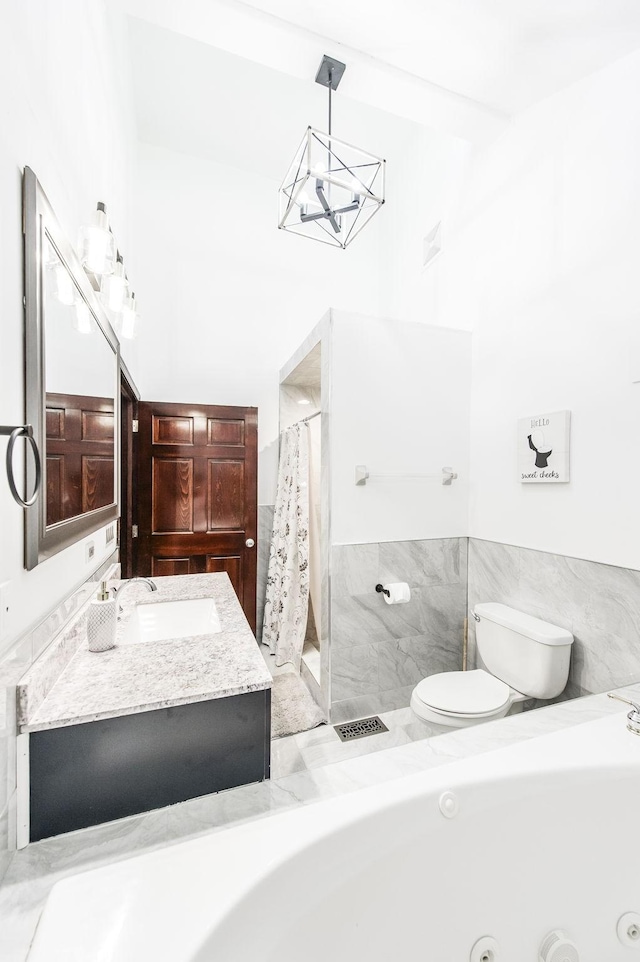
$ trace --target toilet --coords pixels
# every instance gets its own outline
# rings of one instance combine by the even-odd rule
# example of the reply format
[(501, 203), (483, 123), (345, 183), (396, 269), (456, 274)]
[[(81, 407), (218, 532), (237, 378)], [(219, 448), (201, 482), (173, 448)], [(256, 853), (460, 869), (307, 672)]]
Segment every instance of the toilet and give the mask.
[(504, 605), (496, 603), (481, 603), (476, 605), (473, 613), (476, 623), (476, 645), (483, 667), (474, 670), (445, 672), (429, 676), (418, 684), (412, 693), (411, 707), (418, 716), (427, 721), (453, 728), (461, 728), (500, 718), (522, 709), (522, 702), (528, 699), (552, 699), (564, 691), (568, 678), (573, 635), (568, 631)]

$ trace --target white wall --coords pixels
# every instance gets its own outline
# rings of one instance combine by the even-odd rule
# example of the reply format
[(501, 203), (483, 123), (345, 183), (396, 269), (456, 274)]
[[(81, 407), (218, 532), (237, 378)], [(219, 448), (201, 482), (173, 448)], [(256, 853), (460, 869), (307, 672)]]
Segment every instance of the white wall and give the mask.
[[(475, 158), (461, 181), (458, 201), (445, 219), (445, 251), (428, 274), (434, 319), (444, 325), (475, 328), (472, 390), (470, 535), (635, 568), (640, 567), (640, 512), (638, 508), (640, 384), (631, 384), (631, 365), (640, 378), (640, 289), (637, 282), (640, 253), (640, 118), (633, 104), (640, 82), (640, 53), (628, 57), (519, 115), (498, 142)], [(523, 416), (564, 409), (572, 410), (571, 483), (545, 486), (519, 483), (516, 466), (516, 420)]]
[(140, 294), (142, 320), (139, 341), (139, 385), (144, 399), (259, 406), (259, 503), (274, 502), (277, 458), (279, 369), (329, 307), (409, 319), (423, 316), (422, 237), (431, 224), (433, 199), (450, 175), (452, 164), (465, 149), (459, 142), (433, 136), (417, 126), (373, 110), (375, 125), (367, 145), (388, 147), (388, 202), (346, 252), (277, 230), (277, 179), (148, 144), (139, 145), (135, 194), (136, 216), (136, 272)]
[[(75, 244), (78, 229), (101, 199), (107, 203), (117, 235), (125, 249), (129, 243), (128, 219), (130, 164), (129, 144), (133, 133), (121, 88), (123, 77), (112, 56), (112, 41), (120, 23), (107, 15), (106, 3), (66, 0), (65, 10), (44, 0), (1, 5), (0, 11), (0, 88), (4, 91), (0, 129), (0, 316), (2, 320), (2, 347), (0, 351), (0, 422), (13, 425), (24, 422), (24, 382), (23, 249), (21, 232), (22, 172), (25, 165), (32, 167), (41, 182), (68, 237)], [(37, 621), (87, 576), (108, 553), (103, 530), (91, 536), (97, 549), (93, 562), (86, 564), (83, 542), (65, 551), (28, 573), (23, 569), (23, 512), (12, 500), (3, 474), (0, 480), (0, 583), (11, 581), (11, 611), (0, 649)], [(20, 478), (19, 457), (15, 464)], [(4, 438), (0, 453), (4, 457)]]
[[(471, 336), (468, 332), (437, 328), (415, 323), (384, 320), (333, 312), (330, 449), (332, 485), (332, 543), (337, 544), (414, 540), (466, 536), (468, 528), (467, 508), (469, 487), (469, 399), (471, 364)], [(441, 474), (442, 467), (450, 465), (460, 478), (446, 487), (439, 479), (371, 480), (364, 486), (355, 485), (355, 465), (366, 464), (372, 474)]]

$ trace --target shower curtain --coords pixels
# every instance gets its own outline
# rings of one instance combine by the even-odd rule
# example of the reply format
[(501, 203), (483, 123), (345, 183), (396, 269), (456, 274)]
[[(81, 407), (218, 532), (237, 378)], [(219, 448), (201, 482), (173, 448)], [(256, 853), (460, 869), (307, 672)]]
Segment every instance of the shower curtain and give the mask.
[(308, 433), (305, 423), (297, 423), (283, 432), (282, 438), (273, 532), (269, 560), (262, 640), (275, 656), (277, 667), (290, 662), (299, 672), (307, 622), (309, 590), (309, 504)]

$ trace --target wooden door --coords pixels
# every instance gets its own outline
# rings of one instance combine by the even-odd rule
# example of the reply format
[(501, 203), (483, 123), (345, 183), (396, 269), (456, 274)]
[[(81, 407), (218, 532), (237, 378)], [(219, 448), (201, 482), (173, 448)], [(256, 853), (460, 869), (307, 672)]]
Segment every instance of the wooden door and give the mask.
[(115, 499), (114, 480), (114, 399), (86, 396), (57, 394), (48, 392), (46, 398), (46, 470), (47, 526), (60, 522), (113, 503)]
[(139, 536), (137, 575), (155, 576), (227, 571), (251, 627), (255, 631), (256, 605), (257, 509), (257, 409), (253, 408), (146, 402), (139, 402), (139, 421), (138, 512)]

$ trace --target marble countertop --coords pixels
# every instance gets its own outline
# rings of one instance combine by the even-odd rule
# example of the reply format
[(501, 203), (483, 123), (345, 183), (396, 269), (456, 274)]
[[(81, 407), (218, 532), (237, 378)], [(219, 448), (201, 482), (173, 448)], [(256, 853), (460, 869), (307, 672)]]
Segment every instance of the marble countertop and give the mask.
[[(158, 590), (152, 593), (142, 581), (131, 584), (123, 595), (117, 639), (121, 638), (135, 605), (214, 597), (221, 626), (219, 633), (136, 644), (120, 643), (109, 651), (98, 653), (88, 651), (86, 636), (86, 618), (77, 620), (84, 636), (75, 653), (40, 703), (36, 702), (21, 720), (21, 732), (31, 732), (72, 725), (270, 688), (272, 680), (227, 574), (211, 574), (154, 578)], [(38, 665), (37, 661), (21, 681), (25, 705), (29, 705), (29, 686), (38, 686)]]

